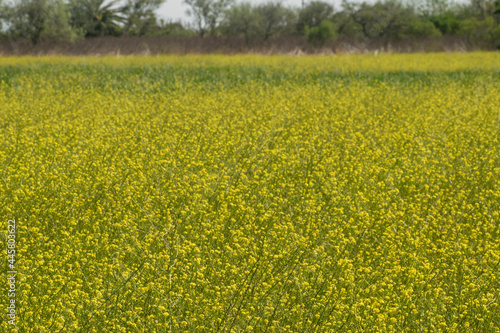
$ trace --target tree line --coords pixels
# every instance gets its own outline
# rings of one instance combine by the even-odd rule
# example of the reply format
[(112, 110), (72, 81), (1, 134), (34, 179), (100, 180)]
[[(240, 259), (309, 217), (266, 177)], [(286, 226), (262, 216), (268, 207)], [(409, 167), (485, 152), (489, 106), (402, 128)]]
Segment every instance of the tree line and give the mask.
[(89, 0), (0, 0), (0, 35), (11, 40), (29, 40), (33, 45), (42, 41), (61, 42), (72, 42), (82, 38), (109, 36), (156, 36), (160, 35), (191, 36), (240, 36), (248, 45), (254, 40), (266, 41), (276, 36), (303, 36), (311, 45), (321, 47), (327, 41), (341, 37), (366, 39), (387, 38), (403, 40), (407, 38), (437, 38), (441, 36), (456, 35), (473, 42), (488, 42), (500, 48), (500, 1), (488, 0), (471, 0), (467, 3), (456, 3), (446, 0), (418, 0), (411, 2), (403, 0), (378, 0), (374, 2), (356, 2), (344, 0), (338, 9), (327, 1), (307, 1), (298, 8), (291, 7), (278, 0), (271, 0), (256, 5), (248, 1), (220, 0), (184, 0), (192, 21), (186, 25), (178, 21), (166, 21), (157, 17), (157, 10), (166, 0), (127, 0), (123, 1)]

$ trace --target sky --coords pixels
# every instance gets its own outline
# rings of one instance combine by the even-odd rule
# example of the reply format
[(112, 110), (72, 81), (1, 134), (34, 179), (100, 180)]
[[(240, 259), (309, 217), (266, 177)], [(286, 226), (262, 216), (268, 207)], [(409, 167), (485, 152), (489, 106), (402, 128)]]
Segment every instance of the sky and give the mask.
[(159, 9), (157, 12), (159, 18), (167, 19), (171, 19), (176, 21), (180, 19), (180, 20), (184, 22), (186, 21), (190, 21), (190, 19), (185, 13), (188, 7), (183, 4), (183, 0), (167, 0)]

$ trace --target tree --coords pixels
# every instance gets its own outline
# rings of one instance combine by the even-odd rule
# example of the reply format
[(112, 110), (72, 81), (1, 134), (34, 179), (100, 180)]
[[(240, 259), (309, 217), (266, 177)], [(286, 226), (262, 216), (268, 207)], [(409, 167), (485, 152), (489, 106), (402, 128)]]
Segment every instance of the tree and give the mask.
[(383, 36), (398, 37), (402, 37), (402, 32), (409, 22), (413, 19), (411, 10), (402, 6), (402, 4), (396, 1), (377, 2), (373, 4), (369, 4), (365, 2), (361, 3), (349, 3), (345, 1), (343, 3), (344, 10), (349, 14), (351, 20), (358, 25), (363, 34), (366, 38), (379, 37)]
[(41, 40), (49, 40), (59, 42), (71, 42), (77, 39), (79, 35), (75, 29), (70, 25), (70, 14), (66, 5), (62, 0), (18, 0), (8, 8), (8, 34), (15, 39), (28, 39), (35, 45)]
[(344, 10), (335, 13), (332, 19), (332, 22), (335, 22), (337, 29), (339, 35), (343, 35), (348, 37), (352, 37), (356, 38), (364, 36), (358, 24), (353, 21), (350, 15), (351, 14)]
[(186, 13), (194, 18), (194, 22), (199, 34), (202, 38), (208, 31), (214, 36), (216, 29), (221, 19), (223, 14), (232, 2), (232, 0), (184, 0), (184, 3), (191, 7)]
[(127, 0), (125, 4), (121, 9), (121, 11), (124, 17), (124, 34), (129, 35), (144, 35), (153, 30), (157, 25), (155, 12), (166, 0)]
[(494, 19), (490, 16), (483, 20), (479, 20), (474, 17), (461, 21), (460, 25), (459, 34), (466, 37), (469, 41), (473, 42), (494, 41), (500, 41), (500, 29), (495, 23)]
[(4, 4), (2, 0), (0, 0), (0, 34), (2, 34), (3, 30), (3, 28), (4, 22), (7, 17), (6, 16), (7, 8)]
[(382, 30), (379, 24), (380, 18), (378, 13), (376, 13), (372, 5), (365, 2), (360, 4), (356, 3), (348, 3), (344, 1), (343, 6), (346, 12), (348, 12), (350, 17), (352, 21), (359, 25), (364, 36), (368, 38), (378, 36)]
[(327, 20), (331, 20), (334, 13), (334, 9), (332, 5), (326, 2), (320, 1), (312, 1), (305, 7), (299, 12), (298, 19), (296, 27), (297, 31), (301, 34), (305, 33), (306, 27), (313, 28), (311, 27), (319, 26), (322, 21)]
[(50, 1), (47, 1), (47, 5), (45, 14), (44, 27), (40, 38), (51, 40), (57, 42), (63, 42), (67, 41), (72, 42), (81, 37), (81, 33), (74, 29), (71, 25), (71, 16), (67, 6), (62, 0), (54, 0)]
[(254, 8), (250, 2), (242, 2), (236, 4), (227, 10), (224, 15), (224, 19), (222, 25), (224, 31), (228, 34), (241, 34), (244, 36), (246, 44), (248, 46), (252, 38), (256, 36), (258, 32), (259, 24), (259, 16), (257, 12), (255, 6)]
[(408, 36), (422, 37), (438, 37), (442, 35), (439, 29), (431, 22), (427, 20), (423, 19), (419, 19), (417, 20), (411, 21), (408, 25), (405, 30), (405, 34)]
[(486, 17), (494, 15), (495, 9), (495, 4), (490, 0), (471, 0), (470, 3), (470, 7), (474, 15), (478, 18), (482, 20), (484, 20)]
[(494, 18), (497, 23), (500, 23), (500, 1), (496, 1), (495, 4), (493, 15)]
[(192, 36), (193, 34), (192, 30), (187, 29), (183, 26), (182, 22), (169, 19), (165, 20), (166, 19), (160, 19), (158, 23), (158, 27), (157, 34), (160, 35), (184, 36)]
[(292, 10), (283, 6), (280, 2), (271, 2), (271, 1), (260, 5), (256, 8), (259, 19), (260, 30), (264, 41), (268, 40), (272, 36), (285, 29), (293, 18), (294, 14)]
[(33, 1), (19, 1), (8, 8), (7, 17), (8, 15), (9, 35), (14, 39), (28, 39), (35, 45), (39, 40), (45, 24), (45, 17), (44, 13), (45, 11), (46, 1), (42, 0), (35, 0)]
[(405, 6), (398, 0), (385, 0), (385, 1), (376, 3), (374, 6), (375, 11), (380, 14), (378, 22), (379, 27), (381, 30), (378, 36), (383, 36), (395, 38), (402, 38), (405, 30), (411, 22), (413, 22), (418, 19), (413, 8)]
[(423, 12), (425, 16), (437, 16), (441, 15), (447, 11), (449, 10), (449, 8), (450, 4), (448, 0), (426, 0), (426, 2), (424, 6), (424, 10)]
[(70, 0), (69, 4), (69, 8), (71, 15), (71, 24), (78, 29), (80, 29), (85, 37), (94, 37), (110, 35), (119, 35), (121, 30), (119, 24), (124, 21), (117, 6), (118, 1), (113, 1), (106, 3), (106, 0)]
[(460, 23), (459, 19), (454, 11), (449, 10), (439, 15), (429, 17), (429, 19), (442, 34), (453, 34), (457, 32), (459, 28)]
[(337, 36), (333, 22), (325, 20), (323, 20), (319, 25), (312, 28), (306, 27), (306, 35), (308, 42), (314, 46), (319, 47), (323, 46), (327, 40), (334, 38)]

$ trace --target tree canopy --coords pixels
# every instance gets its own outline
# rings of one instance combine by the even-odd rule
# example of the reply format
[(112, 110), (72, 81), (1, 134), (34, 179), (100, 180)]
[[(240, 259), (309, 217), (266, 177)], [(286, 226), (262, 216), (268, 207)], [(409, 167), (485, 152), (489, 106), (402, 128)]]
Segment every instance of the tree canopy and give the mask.
[(166, 0), (0, 0), (0, 35), (15, 40), (27, 40), (34, 44), (47, 40), (58, 42), (70, 42), (78, 39), (106, 36), (136, 36), (177, 34), (181, 36), (240, 36), (248, 45), (254, 40), (266, 41), (278, 36), (301, 36), (312, 45), (321, 46), (328, 40), (339, 38), (355, 38), (369, 40), (373, 38), (388, 38), (398, 40), (455, 36), (471, 42), (483, 42), (500, 47), (500, 0), (474, 0), (458, 5), (449, 0), (422, 0), (411, 2), (400, 0), (379, 0), (375, 2), (344, 0), (338, 8), (328, 1), (314, 0), (306, 3), (300, 8), (287, 6), (281, 0), (271, 0), (257, 4), (244, 0), (183, 0), (187, 7), (191, 22), (167, 21), (158, 18), (157, 11)]

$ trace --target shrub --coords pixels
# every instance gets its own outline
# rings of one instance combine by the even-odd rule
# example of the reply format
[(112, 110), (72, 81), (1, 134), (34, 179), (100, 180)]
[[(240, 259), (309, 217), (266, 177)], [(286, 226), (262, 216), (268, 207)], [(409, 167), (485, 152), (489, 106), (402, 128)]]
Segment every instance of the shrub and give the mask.
[(334, 26), (333, 22), (327, 20), (323, 20), (318, 26), (311, 28), (306, 27), (306, 33), (307, 41), (312, 45), (316, 47), (320, 47), (324, 45), (327, 40), (337, 38), (337, 33)]
[(417, 20), (410, 22), (406, 30), (406, 35), (414, 36), (419, 37), (437, 37), (441, 36), (441, 32), (435, 26), (432, 22), (425, 20)]
[(459, 34), (463, 35), (470, 41), (494, 41), (498, 36), (498, 26), (496, 26), (493, 17), (488, 17), (483, 20), (478, 20), (474, 17), (469, 19), (463, 20), (460, 25)]

